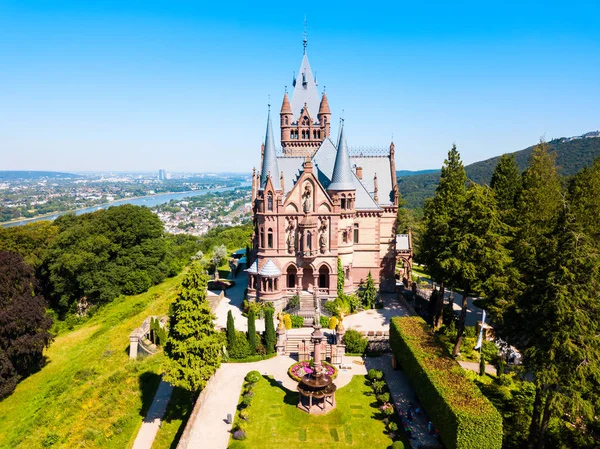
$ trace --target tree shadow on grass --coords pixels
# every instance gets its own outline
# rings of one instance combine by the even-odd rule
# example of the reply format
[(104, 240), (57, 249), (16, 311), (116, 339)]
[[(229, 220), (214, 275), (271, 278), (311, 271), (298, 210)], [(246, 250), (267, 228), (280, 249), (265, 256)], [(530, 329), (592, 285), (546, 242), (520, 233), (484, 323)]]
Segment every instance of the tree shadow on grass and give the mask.
[(141, 394), (142, 404), (140, 411), (140, 415), (145, 418), (149, 410), (160, 383), (161, 377), (156, 373), (147, 371), (143, 373), (139, 376), (138, 383)]
[(296, 406), (298, 403), (298, 392), (292, 392), (285, 388), (281, 383), (277, 381), (271, 376), (263, 376), (269, 383), (273, 387), (277, 387), (285, 393), (284, 400), (284, 404)]
[(170, 449), (175, 449), (184, 430), (194, 405), (194, 393), (179, 387), (174, 387), (170, 402), (169, 403), (163, 417), (163, 422), (169, 423), (175, 420), (181, 420), (181, 421), (174, 438), (170, 446)]

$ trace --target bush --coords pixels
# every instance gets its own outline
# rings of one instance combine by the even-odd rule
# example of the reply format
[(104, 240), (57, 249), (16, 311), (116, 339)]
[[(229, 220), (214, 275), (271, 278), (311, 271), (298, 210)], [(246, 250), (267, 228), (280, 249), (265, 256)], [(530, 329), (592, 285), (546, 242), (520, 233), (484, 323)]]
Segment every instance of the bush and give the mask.
[(394, 433), (398, 431), (398, 425), (394, 422), (392, 421), (388, 423), (387, 428), (389, 432), (394, 432)]
[(328, 312), (333, 316), (339, 317), (340, 316), (340, 312), (338, 307), (335, 301), (327, 301), (325, 304), (324, 309)]
[(235, 331), (235, 342), (233, 346), (229, 350), (229, 357), (232, 359), (242, 359), (246, 357), (250, 356), (250, 349), (247, 338), (245, 333), (241, 331)]
[(377, 399), (383, 404), (390, 402), (390, 394), (386, 392), (387, 393), (382, 393), (377, 395)]
[(370, 381), (379, 380), (383, 379), (383, 373), (381, 370), (377, 370), (372, 368), (368, 370), (367, 377)]
[(285, 314), (283, 320), (286, 330), (288, 330), (292, 328), (292, 320), (290, 315), (289, 314)]
[(249, 383), (255, 383), (259, 381), (262, 377), (262, 376), (259, 371), (254, 370), (252, 371), (250, 371), (245, 377), (245, 381)]
[(343, 342), (346, 346), (346, 353), (355, 353), (360, 354), (364, 353), (367, 347), (368, 343), (368, 339), (361, 336), (359, 332), (351, 329), (346, 331), (343, 337)]
[(249, 413), (246, 409), (239, 411), (239, 416), (241, 420), (247, 421), (249, 417)]
[(236, 440), (244, 440), (246, 439), (246, 435), (245, 431), (241, 430), (236, 430), (233, 434), (233, 438)]
[(289, 309), (294, 309), (299, 307), (300, 303), (300, 299), (298, 295), (295, 295), (288, 299), (288, 302), (286, 308)]
[(323, 328), (328, 328), (329, 320), (330, 319), (326, 316), (322, 315), (320, 317), (319, 323), (322, 329)]
[(425, 322), (420, 317), (393, 317), (390, 326), (390, 343), (395, 357), (405, 371), (410, 383), (435, 426), (439, 430), (442, 442), (447, 449), (500, 449), (502, 445), (502, 418), (496, 409), (483, 395), (479, 389), (466, 376), (456, 361), (448, 355), (443, 346), (438, 343)]
[(247, 429), (248, 424), (244, 421), (238, 421), (234, 427), (236, 431), (241, 431), (245, 432)]
[(245, 408), (249, 407), (252, 403), (253, 399), (253, 395), (249, 396), (248, 395), (244, 395), (241, 400), (241, 404), (243, 408)]
[(304, 318), (300, 316), (292, 315), (291, 318), (292, 328), (302, 328), (304, 324)]
[(336, 329), (338, 322), (338, 321), (337, 317), (333, 316), (328, 320), (328, 324), (327, 326), (328, 328), (333, 330)]
[[(394, 441), (390, 447), (389, 445), (389, 449), (404, 449), (405, 447), (403, 442), (401, 441), (395, 441), (395, 443)], [(231, 446), (230, 447), (231, 449)]]

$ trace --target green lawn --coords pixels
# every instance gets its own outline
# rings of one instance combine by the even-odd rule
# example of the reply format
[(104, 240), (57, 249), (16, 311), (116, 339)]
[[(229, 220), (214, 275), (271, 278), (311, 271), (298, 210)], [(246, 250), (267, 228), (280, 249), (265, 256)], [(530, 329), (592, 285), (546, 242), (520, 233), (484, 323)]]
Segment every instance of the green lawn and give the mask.
[(162, 420), (160, 428), (151, 449), (175, 449), (184, 430), (194, 405), (192, 393), (179, 387), (175, 387)]
[[(385, 449), (393, 442), (387, 435), (383, 421), (376, 417), (379, 412), (371, 389), (364, 376), (354, 376), (351, 382), (336, 393), (337, 409), (324, 416), (312, 416), (296, 408), (297, 400), (297, 393), (285, 390), (270, 378), (262, 378), (255, 387), (255, 397), (249, 409), (247, 437), (240, 446), (248, 449), (279, 448), (290, 448), (309, 445), (315, 447), (344, 447), (378, 449)], [(230, 444), (237, 446), (232, 438)]]
[(42, 370), (21, 382), (13, 394), (0, 403), (0, 448), (126, 448), (131, 446), (154, 395), (160, 379), (161, 365), (165, 357), (161, 354), (135, 361), (128, 359), (129, 335), (148, 315), (167, 315), (169, 305), (175, 297), (181, 275), (152, 288), (146, 293), (118, 300), (104, 307), (85, 323), (59, 335), (46, 352), (48, 363)]

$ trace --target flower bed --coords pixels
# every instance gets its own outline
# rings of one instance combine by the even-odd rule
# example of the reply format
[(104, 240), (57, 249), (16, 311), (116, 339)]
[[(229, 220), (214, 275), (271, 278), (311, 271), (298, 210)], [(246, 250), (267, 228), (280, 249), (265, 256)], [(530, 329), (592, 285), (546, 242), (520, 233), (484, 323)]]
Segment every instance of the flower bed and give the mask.
[[(311, 374), (313, 372), (312, 361), (301, 361), (291, 365), (288, 371), (288, 375), (293, 379), (298, 382), (300, 382), (303, 376), (307, 374)], [(333, 379), (337, 378), (338, 372), (337, 368), (330, 364), (326, 362), (322, 362), (322, 366), (325, 373)]]

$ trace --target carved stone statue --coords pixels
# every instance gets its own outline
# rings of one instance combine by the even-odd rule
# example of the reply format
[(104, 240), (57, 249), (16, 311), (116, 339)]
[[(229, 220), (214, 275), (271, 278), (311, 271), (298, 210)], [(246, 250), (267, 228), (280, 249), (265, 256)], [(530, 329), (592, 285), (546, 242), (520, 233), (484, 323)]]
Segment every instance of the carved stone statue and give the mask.
[(327, 221), (326, 219), (322, 219), (321, 224), (319, 242), (319, 248), (321, 252), (321, 253), (325, 253), (327, 249), (328, 242), (327, 233)]
[(305, 188), (303, 196), (304, 197), (303, 204), (303, 210), (306, 214), (312, 211), (312, 207), (311, 190), (309, 185), (306, 185)]
[(295, 251), (296, 247), (295, 226), (294, 222), (292, 218), (289, 218), (288, 221), (289, 224), (287, 230), (287, 241), (288, 251), (289, 253), (293, 253)]

